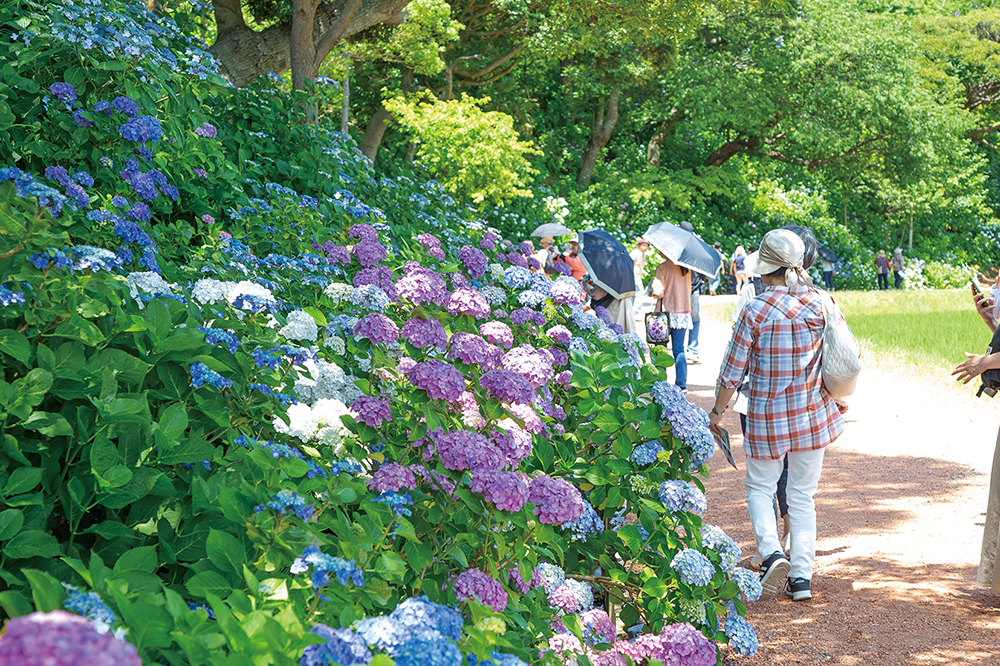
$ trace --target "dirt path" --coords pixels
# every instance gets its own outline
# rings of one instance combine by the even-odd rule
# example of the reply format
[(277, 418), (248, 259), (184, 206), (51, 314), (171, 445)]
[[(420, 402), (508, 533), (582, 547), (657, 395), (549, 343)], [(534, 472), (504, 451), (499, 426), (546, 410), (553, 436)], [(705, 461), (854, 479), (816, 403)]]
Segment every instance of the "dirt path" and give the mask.
[[(1000, 598), (975, 585), (989, 476), (1000, 413), (1000, 399), (975, 399), (955, 389), (946, 371), (922, 376), (896, 369), (889, 359), (869, 359), (857, 394), (852, 397), (845, 434), (828, 450), (817, 500), (818, 530), (812, 602), (794, 603), (785, 598), (749, 604), (748, 618), (755, 627), (762, 647), (754, 658), (727, 657), (727, 662), (751, 665), (784, 664), (902, 665), (917, 664), (1000, 664)], [(738, 471), (728, 466), (720, 453), (710, 461), (711, 477), (706, 486), (709, 507), (704, 520), (719, 525), (743, 547), (745, 567), (756, 548), (744, 501), (744, 461), (738, 416), (729, 410), (723, 425), (731, 432)], [(730, 330), (727, 324), (703, 319), (701, 336), (702, 364), (689, 367), (689, 398), (708, 410), (714, 398), (714, 383)]]

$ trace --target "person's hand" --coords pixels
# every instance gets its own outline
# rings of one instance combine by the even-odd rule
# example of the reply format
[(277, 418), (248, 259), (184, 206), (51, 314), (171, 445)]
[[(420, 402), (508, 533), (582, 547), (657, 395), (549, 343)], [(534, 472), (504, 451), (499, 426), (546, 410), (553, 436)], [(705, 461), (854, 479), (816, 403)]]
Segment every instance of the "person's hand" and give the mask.
[(979, 314), (984, 321), (991, 329), (995, 328), (996, 323), (993, 317), (993, 310), (994, 302), (993, 298), (981, 293), (973, 293), (973, 299)]
[(722, 435), (720, 424), (721, 421), (725, 412), (725, 409), (721, 414), (717, 414), (713, 412), (709, 411), (710, 420), (710, 424), (709, 428), (712, 433), (717, 436), (721, 437)]
[(966, 352), (967, 360), (959, 364), (951, 374), (958, 375), (955, 380), (966, 384), (987, 369), (986, 357)]

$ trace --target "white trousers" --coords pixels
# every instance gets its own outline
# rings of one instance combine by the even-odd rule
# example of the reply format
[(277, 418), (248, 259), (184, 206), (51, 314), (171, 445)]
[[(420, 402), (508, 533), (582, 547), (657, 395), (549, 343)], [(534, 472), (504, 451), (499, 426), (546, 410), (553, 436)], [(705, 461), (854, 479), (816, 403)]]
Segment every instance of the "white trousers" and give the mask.
[[(786, 454), (789, 462), (786, 494), (791, 528), (791, 568), (788, 577), (811, 579), (815, 557), (816, 517), (814, 497), (821, 474), (825, 449), (804, 451), (791, 451)], [(746, 496), (749, 514), (757, 541), (759, 553), (762, 559), (782, 550), (779, 537), (776, 514), (772, 500), (783, 469), (783, 459), (759, 459), (746, 457)]]

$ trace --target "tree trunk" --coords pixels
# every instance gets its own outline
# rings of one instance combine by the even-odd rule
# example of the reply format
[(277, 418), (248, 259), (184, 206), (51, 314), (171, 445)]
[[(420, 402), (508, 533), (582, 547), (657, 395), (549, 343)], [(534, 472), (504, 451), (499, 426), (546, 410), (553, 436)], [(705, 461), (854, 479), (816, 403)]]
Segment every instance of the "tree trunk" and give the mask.
[(582, 187), (588, 186), (595, 167), (602, 153), (610, 138), (618, 119), (618, 103), (620, 91), (615, 89), (608, 98), (601, 98), (594, 115), (593, 133), (587, 152), (584, 157), (577, 180), (577, 184)]
[[(240, 87), (246, 86), (258, 76), (271, 72), (279, 74), (292, 68), (291, 57), (292, 25), (288, 23), (277, 24), (260, 31), (254, 31), (246, 25), (239, 0), (213, 0), (217, 27), (217, 38), (209, 50), (220, 62), (220, 73), (233, 84)], [(377, 24), (384, 23), (397, 25), (403, 21), (402, 11), (411, 0), (343, 0), (335, 5), (322, 2), (316, 7), (313, 23), (312, 42), (314, 46), (313, 58), (316, 70), (339, 39), (347, 38)], [(343, 16), (346, 20), (337, 25), (337, 20)], [(337, 29), (343, 30), (336, 36)]]
[(652, 136), (647, 146), (647, 165), (652, 166), (660, 166), (660, 151), (664, 140), (673, 133), (674, 127), (685, 118), (682, 115), (665, 121), (657, 129)]
[(374, 164), (382, 139), (388, 127), (388, 123), (391, 118), (391, 114), (380, 103), (375, 113), (370, 120), (366, 128), (364, 136), (360, 148), (361, 152)]
[[(368, 124), (360, 148), (361, 152), (374, 163), (382, 140), (392, 117), (380, 102), (377, 109)], [(400, 88), (404, 93), (413, 90), (414, 74), (413, 68), (402, 68), (401, 73), (401, 81)]]
[(341, 120), (341, 133), (346, 135), (349, 131), (349, 125), (350, 109), (349, 105), (350, 101), (350, 73), (348, 72), (345, 76), (342, 90), (343, 96)]
[(298, 89), (303, 87), (305, 81), (315, 79), (318, 72), (314, 34), (316, 11), (319, 0), (292, 0), (292, 23), (290, 37), (290, 61), (292, 73), (292, 82), (293, 88)]

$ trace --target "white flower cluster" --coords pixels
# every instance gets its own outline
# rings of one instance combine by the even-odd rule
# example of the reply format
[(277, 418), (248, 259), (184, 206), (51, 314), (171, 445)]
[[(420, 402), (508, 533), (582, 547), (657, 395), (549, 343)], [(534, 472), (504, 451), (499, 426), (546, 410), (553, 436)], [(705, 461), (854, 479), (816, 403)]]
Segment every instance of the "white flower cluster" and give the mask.
[(351, 404), (362, 393), (354, 384), (354, 377), (346, 374), (339, 366), (321, 359), (305, 361), (301, 367), (308, 371), (309, 377), (301, 374), (295, 385), (295, 392), (298, 399), (303, 402), (309, 404), (326, 399), (334, 399), (346, 404)]
[(237, 286), (235, 282), (225, 282), (212, 279), (201, 279), (196, 282), (191, 292), (192, 298), (203, 304), (214, 304), (224, 302), (228, 302), (230, 291)]
[(330, 283), (324, 290), (325, 294), (331, 297), (334, 303), (338, 303), (349, 298), (354, 288), (347, 283)]
[(144, 305), (139, 294), (140, 290), (148, 294), (155, 296), (163, 294), (174, 294), (173, 290), (178, 285), (167, 283), (158, 273), (152, 272), (132, 272), (126, 277), (129, 287), (130, 295), (139, 305), (141, 309)]
[(543, 198), (543, 203), (546, 211), (552, 215), (552, 222), (564, 223), (570, 212), (568, 206), (568, 202), (562, 197), (552, 197), (551, 196)]
[(349, 414), (347, 407), (342, 401), (335, 399), (319, 399), (312, 406), (300, 403), (289, 406), (286, 413), (289, 420), (288, 425), (277, 416), (272, 423), (276, 431), (297, 438), (304, 443), (316, 442), (333, 448), (336, 454), (341, 457), (347, 453), (342, 443), (344, 438), (350, 436), (350, 431), (342, 424), (341, 417)]
[(339, 356), (343, 356), (346, 350), (345, 341), (341, 337), (334, 335), (327, 335), (324, 339), (325, 344), (332, 349), (334, 354)]
[(313, 317), (308, 313), (302, 310), (297, 310), (290, 313), (287, 318), (287, 324), (278, 331), (278, 334), (290, 340), (305, 340), (313, 342), (317, 341), (318, 331), (318, 327)]

